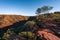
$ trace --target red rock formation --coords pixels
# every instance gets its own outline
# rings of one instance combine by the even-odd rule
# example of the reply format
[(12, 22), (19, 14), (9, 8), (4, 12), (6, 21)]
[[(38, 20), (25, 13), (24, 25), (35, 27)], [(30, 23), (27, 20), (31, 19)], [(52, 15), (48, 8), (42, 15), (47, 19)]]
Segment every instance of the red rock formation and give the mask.
[(60, 40), (60, 38), (56, 36), (52, 33), (53, 32), (47, 29), (42, 29), (44, 30), (38, 30), (37, 32), (39, 36), (42, 36), (40, 38), (44, 37), (45, 39), (50, 40)]
[(0, 15), (0, 28), (1, 28), (11, 25), (16, 22), (18, 22), (24, 20), (28, 20), (29, 17), (28, 16), (24, 16), (16, 15)]

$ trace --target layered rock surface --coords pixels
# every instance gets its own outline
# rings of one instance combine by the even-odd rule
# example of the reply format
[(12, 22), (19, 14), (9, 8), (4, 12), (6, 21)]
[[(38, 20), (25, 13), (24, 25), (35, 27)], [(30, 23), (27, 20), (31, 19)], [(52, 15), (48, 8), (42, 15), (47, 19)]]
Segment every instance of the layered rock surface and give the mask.
[(13, 24), (14, 23), (24, 20), (28, 20), (29, 17), (28, 16), (24, 16), (16, 15), (0, 15), (0, 28), (2, 28)]

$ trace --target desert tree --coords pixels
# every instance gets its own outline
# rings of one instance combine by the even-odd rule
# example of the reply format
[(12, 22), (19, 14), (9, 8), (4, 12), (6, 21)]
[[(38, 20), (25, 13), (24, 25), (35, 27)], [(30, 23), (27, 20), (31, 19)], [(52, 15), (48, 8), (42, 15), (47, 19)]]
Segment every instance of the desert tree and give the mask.
[(36, 13), (37, 14), (44, 13), (51, 10), (53, 7), (49, 6), (44, 6), (40, 8), (37, 8)]
[(37, 20), (38, 18), (38, 16), (42, 13), (49, 13), (49, 11), (54, 7), (48, 6), (44, 6), (40, 8), (37, 8), (36, 12), (37, 16)]
[(49, 11), (54, 7), (48, 6), (45, 6), (41, 7), (42, 12), (45, 13), (49, 13)]
[(36, 13), (38, 15), (40, 15), (42, 13), (47, 13), (54, 7), (48, 6), (44, 6), (40, 8), (37, 8)]

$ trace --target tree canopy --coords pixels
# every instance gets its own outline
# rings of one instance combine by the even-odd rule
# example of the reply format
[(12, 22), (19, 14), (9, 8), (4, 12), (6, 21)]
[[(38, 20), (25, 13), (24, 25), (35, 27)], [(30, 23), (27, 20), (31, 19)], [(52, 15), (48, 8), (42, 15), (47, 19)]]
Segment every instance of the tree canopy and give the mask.
[(44, 6), (40, 8), (39, 7), (36, 11), (36, 14), (40, 15), (38, 14), (42, 13), (45, 13), (52, 9), (54, 7), (48, 6)]

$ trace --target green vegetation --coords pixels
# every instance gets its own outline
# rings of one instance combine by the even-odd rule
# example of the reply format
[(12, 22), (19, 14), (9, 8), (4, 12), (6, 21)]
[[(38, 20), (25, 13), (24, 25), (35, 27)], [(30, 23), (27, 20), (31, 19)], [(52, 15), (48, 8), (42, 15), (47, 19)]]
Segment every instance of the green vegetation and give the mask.
[(26, 38), (28, 38), (28, 40), (36, 40), (36, 37), (34, 33), (30, 32), (22, 32), (18, 34), (21, 35), (21, 34)]

